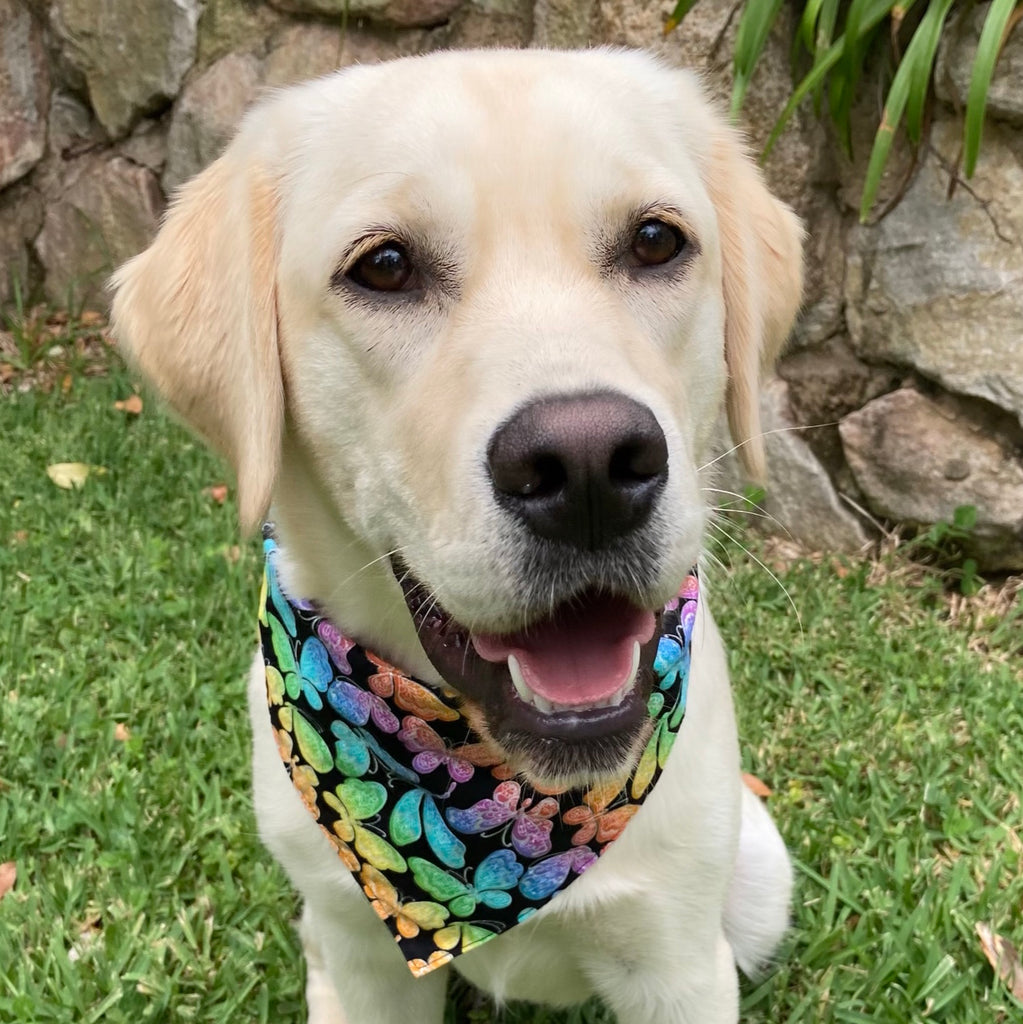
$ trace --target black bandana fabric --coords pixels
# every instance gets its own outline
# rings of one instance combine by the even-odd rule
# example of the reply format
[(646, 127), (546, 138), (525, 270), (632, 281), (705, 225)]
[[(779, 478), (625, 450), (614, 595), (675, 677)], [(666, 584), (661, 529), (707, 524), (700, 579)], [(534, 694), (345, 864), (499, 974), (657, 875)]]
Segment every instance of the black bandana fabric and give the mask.
[(698, 602), (698, 583), (694, 570), (664, 611), (649, 705), (655, 728), (634, 772), (627, 780), (550, 793), (538, 791), (500, 764), (463, 717), (456, 693), (421, 684), (353, 642), (313, 604), (286, 595), (277, 574), (278, 548), (270, 526), (264, 529), (265, 572), (258, 616), (270, 715), (282, 761), (303, 800), (397, 942), (413, 974), (422, 976), (528, 918), (584, 871), (618, 837), (644, 801), (663, 768), (684, 717), (692, 632)]

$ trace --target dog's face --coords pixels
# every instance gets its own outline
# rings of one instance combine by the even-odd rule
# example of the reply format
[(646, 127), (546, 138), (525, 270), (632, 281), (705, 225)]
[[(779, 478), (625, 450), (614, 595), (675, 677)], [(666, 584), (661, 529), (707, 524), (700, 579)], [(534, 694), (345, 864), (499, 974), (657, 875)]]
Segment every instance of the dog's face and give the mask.
[(600, 51), (586, 54), (508, 53), (445, 54), (356, 69), (279, 94), (251, 114), (225, 156), (187, 187), (152, 248), (119, 272), (115, 316), (121, 339), (176, 409), (231, 458), (238, 473), (243, 518), (251, 523), (266, 511), (282, 451), (309, 468), (310, 494), (338, 523), (338, 543), (355, 543), (387, 572), (407, 611), (390, 655), (399, 658), (410, 627), (437, 674), (469, 699), (478, 727), (522, 772), (546, 784), (621, 773), (633, 764), (649, 728), (646, 712), (660, 609), (698, 558), (706, 513), (699, 477), (710, 432), (727, 389), (732, 430), (757, 469), (755, 386), (760, 364), (788, 333), (800, 290), (799, 229), (700, 97), (693, 81), (640, 55)]

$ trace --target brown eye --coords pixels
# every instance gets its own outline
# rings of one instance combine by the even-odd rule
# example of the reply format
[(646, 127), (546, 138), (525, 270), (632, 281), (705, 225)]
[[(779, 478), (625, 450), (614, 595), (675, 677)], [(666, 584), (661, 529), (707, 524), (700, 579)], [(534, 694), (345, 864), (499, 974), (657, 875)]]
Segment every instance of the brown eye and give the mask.
[(414, 266), (405, 248), (396, 242), (385, 242), (361, 257), (349, 271), (347, 275), (354, 283), (373, 291), (394, 292), (407, 289), (413, 278)]
[(650, 219), (641, 223), (633, 236), (630, 251), (638, 266), (657, 266), (668, 262), (680, 253), (686, 244), (687, 240), (684, 234), (676, 227), (662, 220)]

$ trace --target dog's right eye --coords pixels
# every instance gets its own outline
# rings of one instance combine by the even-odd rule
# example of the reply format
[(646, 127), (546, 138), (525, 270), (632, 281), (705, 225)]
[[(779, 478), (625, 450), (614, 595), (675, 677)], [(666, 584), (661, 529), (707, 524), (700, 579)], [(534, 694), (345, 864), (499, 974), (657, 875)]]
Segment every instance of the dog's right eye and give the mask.
[(369, 290), (383, 292), (395, 292), (409, 289), (415, 286), (415, 267), (406, 249), (400, 244), (394, 241), (389, 241), (379, 245), (359, 258), (347, 273), (347, 277), (356, 284)]

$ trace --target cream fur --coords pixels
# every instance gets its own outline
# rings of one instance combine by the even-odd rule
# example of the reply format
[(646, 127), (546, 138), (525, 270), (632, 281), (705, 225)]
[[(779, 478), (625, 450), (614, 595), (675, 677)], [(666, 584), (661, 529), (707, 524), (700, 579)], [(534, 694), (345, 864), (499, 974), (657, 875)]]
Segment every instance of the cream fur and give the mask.
[[(650, 608), (666, 600), (699, 554), (707, 512), (700, 481), (712, 425), (722, 402), (752, 472), (764, 468), (755, 397), (759, 374), (785, 340), (800, 299), (800, 228), (792, 212), (771, 197), (735, 135), (703, 98), (695, 79), (640, 54), (604, 50), (575, 54), (499, 51), (439, 54), (344, 72), (275, 94), (250, 113), (223, 157), (184, 188), (151, 248), (118, 271), (114, 318), (123, 347), (176, 411), (230, 459), (237, 474), (243, 523), (251, 527), (272, 502), (291, 590), (316, 599), (359, 640), (425, 680), (436, 681), (384, 557), (398, 549), (462, 623), (490, 630), (510, 629), (527, 618), (513, 569), (521, 543), (495, 505), (483, 464), (487, 441), (497, 426), (526, 399), (549, 393), (610, 387), (650, 406), (668, 441), (670, 474), (652, 532), (662, 552), (660, 575), (643, 592)], [(742, 790), (725, 656), (708, 609), (697, 620), (688, 714), (670, 762), (643, 812), (601, 860), (534, 919), (455, 962), (455, 968), (499, 998), (570, 1004), (597, 992), (626, 1024), (711, 1024), (737, 1021), (736, 963), (751, 970), (768, 958), (786, 926), (791, 881), (787, 855), (767, 812)], [(267, 719), (259, 659), (250, 678), (256, 808), (262, 836), (307, 899), (302, 926), (312, 1024), (438, 1024), (446, 969), (417, 982), (281, 769)], [(352, 246), (370, 233), (402, 232), (449, 269), (419, 302), (363, 301), (330, 282)], [(598, 259), (612, 237), (651, 204), (670, 205), (698, 248), (681, 276), (632, 276)]]

